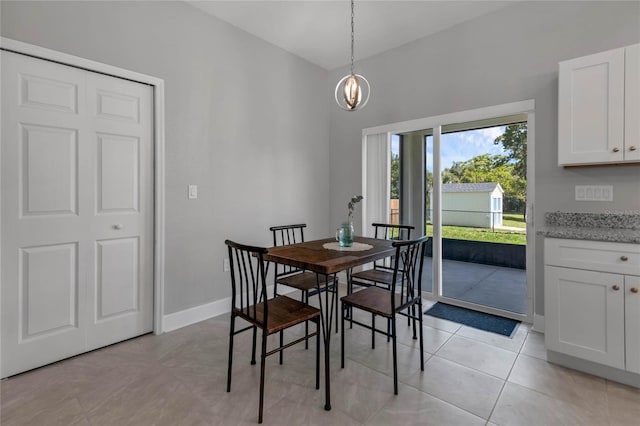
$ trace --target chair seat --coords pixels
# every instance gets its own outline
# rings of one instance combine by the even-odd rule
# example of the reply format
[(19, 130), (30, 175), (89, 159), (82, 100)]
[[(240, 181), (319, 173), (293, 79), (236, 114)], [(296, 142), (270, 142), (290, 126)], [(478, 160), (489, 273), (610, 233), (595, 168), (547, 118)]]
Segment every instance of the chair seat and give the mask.
[(364, 280), (391, 285), (393, 278), (393, 271), (389, 271), (382, 269), (371, 269), (363, 271), (354, 273), (351, 276), (352, 280)]
[[(320, 316), (320, 310), (304, 303), (285, 296), (278, 296), (267, 301), (269, 313), (268, 318), (268, 324), (264, 327), (264, 302), (255, 305), (257, 321), (254, 321), (243, 312), (234, 308), (234, 310), (239, 316), (248, 321), (265, 330), (269, 335)], [(254, 306), (250, 306), (248, 310), (253, 313)]]
[[(318, 279), (316, 273), (307, 271), (303, 272), (278, 278), (277, 281), (278, 284), (282, 284), (293, 288), (304, 291), (309, 291), (317, 289), (317, 281)], [(319, 277), (320, 281), (320, 288), (326, 287), (326, 283), (324, 277)], [(334, 284), (332, 278), (330, 281), (330, 285)]]
[[(341, 301), (348, 305), (379, 315), (389, 317), (393, 316), (390, 294), (389, 290), (384, 289), (377, 287), (369, 287), (365, 289), (348, 295), (341, 298)], [(396, 306), (400, 306), (401, 302), (401, 296), (398, 294), (395, 295), (395, 302)]]

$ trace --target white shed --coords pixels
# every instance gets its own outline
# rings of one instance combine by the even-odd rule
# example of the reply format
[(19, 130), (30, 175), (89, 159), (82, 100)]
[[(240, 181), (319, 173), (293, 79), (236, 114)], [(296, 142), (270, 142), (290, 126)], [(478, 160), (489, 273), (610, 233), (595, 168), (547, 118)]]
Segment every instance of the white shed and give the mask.
[(503, 191), (499, 183), (492, 182), (484, 183), (457, 183), (443, 184), (441, 188), (442, 198), (442, 225), (490, 228), (502, 225)]

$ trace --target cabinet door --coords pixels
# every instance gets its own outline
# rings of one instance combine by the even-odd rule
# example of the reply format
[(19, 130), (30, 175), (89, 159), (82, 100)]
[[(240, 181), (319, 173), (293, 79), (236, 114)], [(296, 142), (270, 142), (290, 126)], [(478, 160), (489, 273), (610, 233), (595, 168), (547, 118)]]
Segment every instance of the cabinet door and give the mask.
[(625, 276), (625, 326), (626, 348), (626, 370), (640, 374), (640, 277), (634, 276)]
[(545, 336), (547, 348), (558, 352), (621, 369), (625, 369), (624, 323), (624, 275), (580, 270), (549, 266), (545, 266), (545, 319), (546, 325)]
[(558, 164), (563, 165), (592, 164), (623, 161), (625, 151), (623, 146), (624, 128), (624, 83), (625, 49), (621, 48), (567, 61), (561, 62), (559, 66), (559, 106), (558, 139)]
[(625, 161), (640, 161), (640, 44), (625, 48), (625, 153)]

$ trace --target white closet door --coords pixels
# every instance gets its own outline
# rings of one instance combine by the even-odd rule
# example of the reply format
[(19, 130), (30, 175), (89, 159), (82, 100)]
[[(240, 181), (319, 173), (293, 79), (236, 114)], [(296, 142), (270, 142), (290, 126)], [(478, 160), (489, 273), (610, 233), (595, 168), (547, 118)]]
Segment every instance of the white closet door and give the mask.
[(14, 374), (152, 330), (152, 156), (151, 87), (9, 52), (2, 52), (2, 135), (1, 158), (2, 210), (2, 377)]
[(91, 172), (95, 190), (85, 201), (87, 211), (92, 213), (92, 229), (86, 236), (92, 252), (92, 276), (87, 278), (92, 283), (87, 290), (90, 302), (94, 305), (86, 332), (88, 350), (96, 348), (151, 331), (153, 327), (153, 267), (152, 130), (152, 92), (150, 86), (88, 72), (86, 88), (88, 117), (91, 124), (87, 142), (93, 155)]

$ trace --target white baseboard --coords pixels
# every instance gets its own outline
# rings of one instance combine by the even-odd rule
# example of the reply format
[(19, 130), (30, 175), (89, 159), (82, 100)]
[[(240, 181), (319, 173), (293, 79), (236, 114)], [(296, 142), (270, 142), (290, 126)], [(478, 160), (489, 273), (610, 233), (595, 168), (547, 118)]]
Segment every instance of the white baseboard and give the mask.
[(231, 302), (231, 297), (227, 297), (219, 300), (180, 311), (170, 314), (164, 315), (163, 320), (163, 332), (169, 332), (222, 314), (230, 312)]
[[(205, 304), (190, 308), (170, 314), (164, 315), (162, 332), (169, 332), (224, 314), (229, 313), (231, 309), (231, 297), (221, 299)], [(295, 289), (289, 289), (283, 292), (279, 288), (280, 294), (287, 294), (295, 291)], [(273, 286), (267, 286), (267, 293), (272, 295)]]
[(544, 320), (544, 316), (542, 315), (534, 314), (532, 330), (544, 334), (545, 328)]

